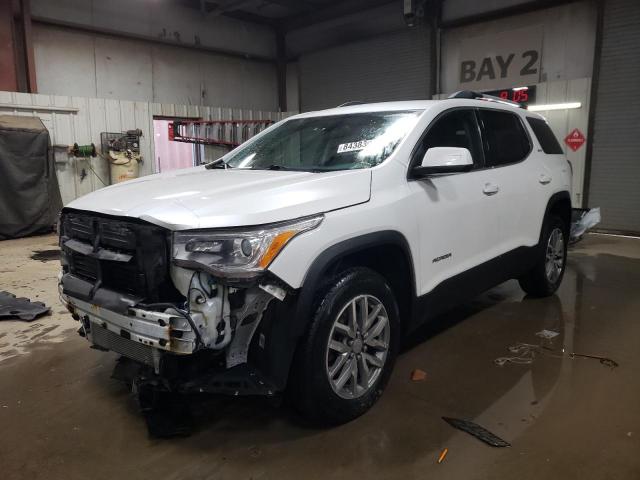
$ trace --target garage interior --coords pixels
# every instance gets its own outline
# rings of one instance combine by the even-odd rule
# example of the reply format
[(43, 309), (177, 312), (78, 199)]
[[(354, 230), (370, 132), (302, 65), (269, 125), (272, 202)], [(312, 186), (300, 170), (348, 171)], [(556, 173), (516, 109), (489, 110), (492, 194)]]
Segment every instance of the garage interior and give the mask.
[[(640, 77), (640, 4), (635, 0), (504, 0), (489, 2), (459, 0), (14, 0), (0, 4), (0, 136), (32, 133), (44, 155), (25, 148), (0, 157), (0, 291), (46, 304), (49, 313), (32, 321), (0, 316), (0, 462), (3, 478), (387, 478), (640, 478), (640, 383), (634, 379), (640, 367), (640, 315), (640, 99), (633, 94)], [(566, 274), (558, 292), (549, 298), (529, 299), (512, 280), (441, 316), (404, 345), (384, 395), (371, 411), (350, 423), (325, 430), (308, 426), (285, 402), (237, 397), (192, 398), (188, 402), (197, 426), (188, 437), (163, 439), (150, 434), (129, 390), (110, 376), (119, 355), (90, 349), (58, 296), (59, 245), (54, 229), (60, 207), (115, 182), (210, 163), (274, 123), (299, 113), (334, 107), (347, 102), (442, 99), (459, 90), (481, 91), (520, 103), (546, 117), (572, 167), (572, 207), (599, 210), (601, 221), (569, 249)], [(443, 422), (442, 416), (470, 419), (511, 443), (511, 448), (493, 448)], [(552, 350), (501, 365), (515, 344), (540, 344), (542, 331), (552, 332)], [(21, 169), (5, 169), (10, 157)]]

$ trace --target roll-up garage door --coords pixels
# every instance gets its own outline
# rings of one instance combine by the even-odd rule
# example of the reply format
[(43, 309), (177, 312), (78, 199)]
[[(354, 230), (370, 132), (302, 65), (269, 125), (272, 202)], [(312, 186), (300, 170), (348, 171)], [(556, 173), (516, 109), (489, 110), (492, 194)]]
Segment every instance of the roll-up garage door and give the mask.
[(303, 111), (333, 107), (348, 101), (363, 101), (367, 102), (430, 98), (430, 54), (429, 37), (427, 27), (419, 26), (397, 32), (384, 34), (373, 38), (302, 55), (299, 60), (301, 105)]
[(602, 207), (602, 229), (640, 233), (640, 96), (636, 93), (640, 80), (640, 0), (607, 0), (604, 4), (603, 35), (596, 105), (589, 193), (589, 205)]

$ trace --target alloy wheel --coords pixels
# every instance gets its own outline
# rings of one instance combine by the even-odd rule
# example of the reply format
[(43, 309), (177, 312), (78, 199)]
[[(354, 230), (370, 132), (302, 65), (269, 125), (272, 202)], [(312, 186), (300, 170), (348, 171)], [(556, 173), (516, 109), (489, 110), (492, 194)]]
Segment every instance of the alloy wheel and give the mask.
[(336, 394), (342, 398), (349, 399), (357, 398), (365, 394), (374, 386), (384, 367), (389, 351), (391, 329), (388, 313), (380, 300), (371, 295), (360, 295), (348, 301), (338, 314), (332, 326), (328, 339), (326, 358), (326, 373), (332, 388)]
[(565, 255), (563, 234), (560, 228), (555, 228), (550, 234), (546, 250), (545, 267), (545, 271), (547, 279), (552, 284), (556, 282), (562, 273), (564, 267)]

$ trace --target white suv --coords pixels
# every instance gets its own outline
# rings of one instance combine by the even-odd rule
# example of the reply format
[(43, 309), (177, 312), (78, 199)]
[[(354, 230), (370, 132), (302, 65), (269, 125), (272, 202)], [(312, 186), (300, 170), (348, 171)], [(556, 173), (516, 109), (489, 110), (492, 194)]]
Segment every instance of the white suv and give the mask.
[(527, 110), (482, 98), (457, 98), (438, 101), (413, 101), (352, 105), (297, 115), (281, 121), (213, 163), (199, 167), (144, 177), (99, 190), (71, 203), (61, 214), (60, 241), (63, 253), (60, 295), (81, 325), (80, 331), (95, 347), (119, 352), (137, 384), (179, 392), (274, 395), (287, 391), (305, 416), (324, 423), (346, 422), (365, 412), (382, 395), (403, 337), (448, 308), (513, 277), (529, 295), (544, 296), (554, 293), (563, 278), (571, 210), (569, 165), (545, 120)]

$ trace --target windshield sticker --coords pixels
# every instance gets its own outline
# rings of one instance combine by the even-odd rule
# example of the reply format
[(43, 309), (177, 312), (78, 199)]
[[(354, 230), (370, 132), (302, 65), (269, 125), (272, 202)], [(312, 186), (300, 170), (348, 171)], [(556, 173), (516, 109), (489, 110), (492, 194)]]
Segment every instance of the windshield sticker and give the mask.
[(337, 153), (342, 153), (362, 150), (366, 147), (369, 142), (368, 140), (362, 140), (360, 141), (347, 143), (339, 145), (337, 149)]

